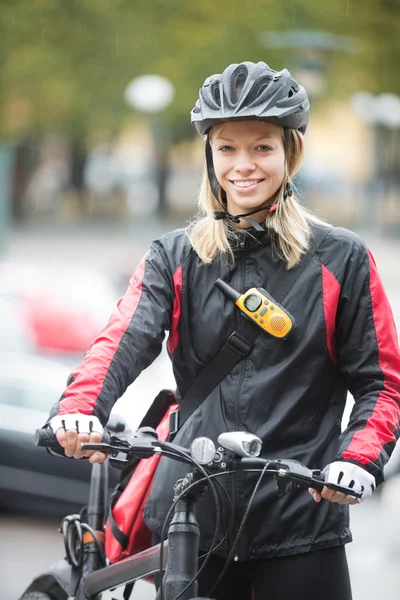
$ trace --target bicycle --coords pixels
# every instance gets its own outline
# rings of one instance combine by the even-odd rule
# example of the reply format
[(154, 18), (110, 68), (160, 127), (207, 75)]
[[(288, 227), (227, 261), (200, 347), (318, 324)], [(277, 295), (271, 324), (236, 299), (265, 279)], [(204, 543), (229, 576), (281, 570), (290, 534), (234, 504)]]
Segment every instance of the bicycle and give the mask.
[[(146, 427), (138, 430), (130, 440), (125, 436), (110, 435), (106, 430), (102, 442), (82, 444), (82, 450), (98, 450), (108, 453), (110, 459), (102, 464), (93, 464), (91, 477), (88, 509), (80, 515), (70, 515), (64, 518), (61, 528), (64, 538), (66, 557), (47, 572), (37, 576), (19, 600), (97, 600), (101, 593), (123, 586), (132, 585), (135, 581), (151, 577), (158, 573), (163, 574), (161, 584), (155, 596), (156, 600), (202, 600), (197, 595), (197, 576), (206, 563), (208, 557), (226, 538), (229, 533), (217, 544), (219, 521), (219, 498), (215, 481), (221, 476), (239, 471), (256, 472), (260, 474), (227, 561), (231, 559), (258, 486), (264, 476), (268, 473), (276, 478), (278, 495), (286, 494), (291, 486), (320, 489), (325, 485), (323, 474), (318, 470), (308, 468), (296, 460), (277, 459), (271, 460), (259, 457), (262, 444), (260, 439), (250, 433), (240, 432), (223, 433), (218, 438), (218, 447), (207, 437), (196, 438), (188, 449), (169, 442), (158, 441), (155, 430)], [(169, 522), (167, 538), (163, 542), (114, 564), (108, 564), (104, 554), (102, 537), (107, 514), (106, 494), (108, 477), (108, 461), (115, 466), (124, 467), (137, 458), (148, 458), (156, 453), (195, 466), (184, 478), (177, 481), (174, 490), (174, 500), (165, 522), (165, 530)], [(199, 540), (200, 532), (195, 513), (196, 503), (208, 486), (211, 490), (216, 504), (216, 528), (211, 548), (199, 569)], [(35, 441), (36, 445), (59, 451), (60, 447), (51, 429), (41, 429), (36, 432)], [(332, 484), (326, 484), (329, 488), (357, 497), (361, 496), (350, 489)]]

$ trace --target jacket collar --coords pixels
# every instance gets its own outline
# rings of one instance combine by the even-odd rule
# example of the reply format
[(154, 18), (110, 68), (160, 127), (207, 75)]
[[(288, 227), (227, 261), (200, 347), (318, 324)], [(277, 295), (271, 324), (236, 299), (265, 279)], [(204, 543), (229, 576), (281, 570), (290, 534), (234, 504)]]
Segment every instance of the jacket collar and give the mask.
[(271, 239), (273, 232), (267, 230), (259, 232), (252, 227), (245, 229), (240, 229), (236, 228), (231, 225), (228, 225), (228, 237), (231, 248), (234, 252), (238, 252), (255, 248), (262, 246), (266, 246), (271, 244)]

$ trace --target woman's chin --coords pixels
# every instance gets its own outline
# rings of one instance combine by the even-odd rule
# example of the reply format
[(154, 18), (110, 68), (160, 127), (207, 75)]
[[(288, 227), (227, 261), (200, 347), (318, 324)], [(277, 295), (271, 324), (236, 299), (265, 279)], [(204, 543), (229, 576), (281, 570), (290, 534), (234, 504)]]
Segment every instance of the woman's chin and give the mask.
[(228, 204), (228, 209), (231, 214), (241, 214), (249, 212), (254, 210), (254, 211), (258, 209), (263, 210), (267, 210), (268, 208), (267, 206), (263, 206), (266, 201), (258, 202), (252, 202), (251, 201), (247, 202), (235, 203), (235, 205), (230, 211)]

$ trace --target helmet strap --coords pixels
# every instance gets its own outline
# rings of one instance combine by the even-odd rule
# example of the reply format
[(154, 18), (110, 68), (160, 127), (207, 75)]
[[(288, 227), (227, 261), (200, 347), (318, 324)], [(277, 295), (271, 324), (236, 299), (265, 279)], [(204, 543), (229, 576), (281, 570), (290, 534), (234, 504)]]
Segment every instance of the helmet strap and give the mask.
[(213, 194), (220, 206), (225, 210), (225, 208), (221, 202), (219, 197), (217, 185), (217, 180), (213, 164), (213, 161), (211, 145), (209, 139), (209, 134), (207, 134), (206, 139), (205, 151), (206, 157), (206, 162), (208, 177)]
[[(289, 196), (290, 198), (293, 194), (293, 190), (291, 185), (290, 182), (287, 182), (284, 187), (283, 196), (283, 201), (286, 201)], [(278, 207), (278, 200), (271, 205), (271, 206), (269, 210), (270, 213), (273, 213)]]
[(232, 215), (226, 211), (214, 211), (214, 220), (222, 220), (224, 219), (236, 224), (240, 223), (241, 218), (246, 221), (257, 231), (264, 232), (266, 229), (259, 223), (253, 219), (248, 216), (266, 209), (264, 207), (263, 209), (259, 209), (250, 213), (238, 215)]
[(292, 196), (293, 194), (293, 190), (291, 185), (290, 182), (287, 182), (284, 189), (283, 195), (283, 199), (284, 201), (288, 199), (287, 198)]

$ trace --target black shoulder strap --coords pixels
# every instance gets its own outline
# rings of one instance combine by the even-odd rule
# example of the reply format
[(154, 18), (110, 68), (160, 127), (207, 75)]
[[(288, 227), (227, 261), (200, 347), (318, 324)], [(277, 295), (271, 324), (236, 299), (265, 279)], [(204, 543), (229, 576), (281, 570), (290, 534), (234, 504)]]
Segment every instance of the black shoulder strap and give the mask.
[[(237, 330), (232, 333), (222, 348), (201, 371), (189, 388), (180, 403), (179, 412), (179, 429), (213, 390), (230, 372), (236, 364), (250, 352), (256, 339), (261, 332), (260, 328), (245, 317), (240, 324)], [(267, 286), (268, 292), (278, 303), (282, 303), (290, 290), (307, 266), (330, 231), (330, 227), (317, 227), (313, 232), (310, 247), (296, 267), (288, 271), (285, 262), (281, 265)], [(172, 430), (171, 435), (176, 432)]]

